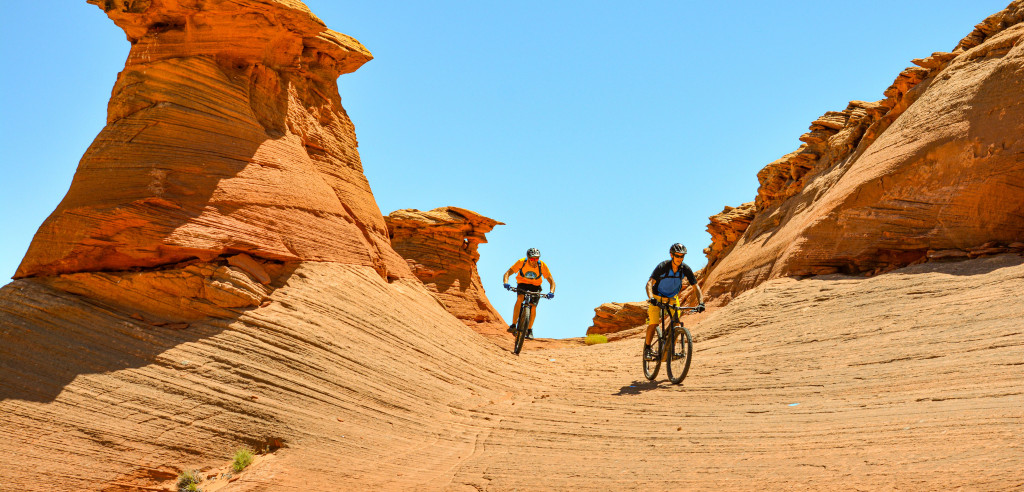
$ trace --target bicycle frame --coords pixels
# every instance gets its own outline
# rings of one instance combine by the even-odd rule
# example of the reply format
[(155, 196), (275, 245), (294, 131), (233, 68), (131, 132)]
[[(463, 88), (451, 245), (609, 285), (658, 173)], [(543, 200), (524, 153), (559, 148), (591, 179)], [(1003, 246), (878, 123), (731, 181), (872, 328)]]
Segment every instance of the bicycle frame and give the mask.
[(657, 334), (657, 353), (654, 361), (644, 358), (643, 362), (645, 374), (649, 380), (654, 380), (663, 361), (669, 376), (669, 380), (674, 384), (678, 384), (684, 379), (689, 368), (692, 357), (692, 338), (680, 319), (680, 312), (685, 311), (695, 312), (698, 308), (678, 306), (658, 301), (651, 303), (661, 309), (661, 326), (656, 326)]
[(514, 331), (515, 337), (513, 353), (518, 355), (522, 348), (526, 334), (529, 329), (532, 307), (537, 305), (540, 298), (547, 297), (543, 293), (522, 289), (518, 286), (508, 289), (523, 296), (523, 301), (519, 308), (516, 330)]

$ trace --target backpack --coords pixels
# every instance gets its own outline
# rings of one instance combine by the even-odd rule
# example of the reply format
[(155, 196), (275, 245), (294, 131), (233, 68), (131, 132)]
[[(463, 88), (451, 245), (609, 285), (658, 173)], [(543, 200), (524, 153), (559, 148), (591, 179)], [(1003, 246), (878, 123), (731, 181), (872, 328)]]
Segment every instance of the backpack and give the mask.
[[(543, 261), (538, 259), (538, 278), (543, 278), (543, 269), (544, 265)], [(525, 278), (530, 278), (523, 274), (523, 269), (527, 263), (527, 258), (523, 258), (523, 262), (517, 274)]]

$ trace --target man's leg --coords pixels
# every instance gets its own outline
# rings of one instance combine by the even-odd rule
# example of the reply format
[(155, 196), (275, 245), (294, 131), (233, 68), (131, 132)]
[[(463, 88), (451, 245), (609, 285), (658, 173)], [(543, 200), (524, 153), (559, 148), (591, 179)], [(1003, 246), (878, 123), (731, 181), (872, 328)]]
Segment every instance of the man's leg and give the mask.
[(644, 358), (650, 358), (654, 356), (651, 349), (651, 345), (656, 327), (660, 324), (661, 313), (661, 309), (651, 304), (648, 308), (648, 325), (645, 336), (644, 353)]
[(509, 325), (509, 329), (507, 331), (511, 333), (514, 329), (518, 321), (520, 307), (523, 301), (523, 294), (518, 294), (517, 298), (513, 312), (513, 317), (512, 324)]
[(532, 327), (536, 319), (536, 311), (537, 305), (530, 305), (530, 317), (527, 336), (532, 339), (533, 337), (532, 331)]
[(650, 346), (653, 338), (653, 335), (658, 324), (657, 323), (648, 326), (646, 331), (645, 342), (645, 346)]
[(519, 294), (517, 297), (513, 313), (513, 326), (518, 322), (518, 320), (520, 309), (522, 303), (524, 298), (523, 294)]

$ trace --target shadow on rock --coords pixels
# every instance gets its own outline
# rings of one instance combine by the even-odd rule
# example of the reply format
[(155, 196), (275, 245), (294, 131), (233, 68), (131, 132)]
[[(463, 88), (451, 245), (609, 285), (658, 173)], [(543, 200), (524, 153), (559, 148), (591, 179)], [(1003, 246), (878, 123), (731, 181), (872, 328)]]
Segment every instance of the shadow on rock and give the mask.
[(242, 270), (223, 261), (218, 263), (196, 263), (181, 268), (135, 272), (109, 273), (100, 272), (17, 280), (0, 289), (0, 402), (11, 399), (38, 402), (53, 402), (68, 384), (84, 374), (101, 374), (153, 365), (189, 366), (187, 360), (165, 360), (161, 355), (174, 348), (214, 336), (228, 329), (242, 314), (268, 304), (272, 290), (285, 284), (296, 266), (284, 263), (273, 268), (273, 282), (261, 283)]

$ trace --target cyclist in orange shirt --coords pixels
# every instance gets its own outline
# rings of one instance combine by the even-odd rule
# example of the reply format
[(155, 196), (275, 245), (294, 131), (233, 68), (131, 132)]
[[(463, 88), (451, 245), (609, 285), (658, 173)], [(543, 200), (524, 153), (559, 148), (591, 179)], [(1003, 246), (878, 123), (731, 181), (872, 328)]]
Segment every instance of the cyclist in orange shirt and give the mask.
[[(503, 278), (504, 289), (511, 290), (508, 280), (510, 275), (516, 273), (518, 288), (535, 292), (541, 292), (542, 278), (547, 280), (549, 284), (549, 293), (545, 296), (549, 299), (554, 298), (555, 283), (549, 269), (545, 263), (540, 260), (540, 251), (535, 248), (529, 248), (525, 258), (519, 260), (506, 271)], [(515, 328), (518, 318), (521, 305), (525, 297), (520, 293), (517, 298), (513, 314), (513, 320), (507, 331), (512, 332)], [(532, 304), (531, 308), (527, 338), (533, 339), (532, 326), (536, 319), (536, 304)]]

